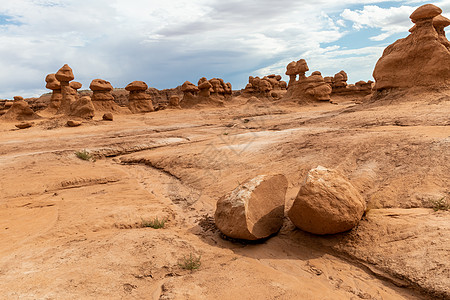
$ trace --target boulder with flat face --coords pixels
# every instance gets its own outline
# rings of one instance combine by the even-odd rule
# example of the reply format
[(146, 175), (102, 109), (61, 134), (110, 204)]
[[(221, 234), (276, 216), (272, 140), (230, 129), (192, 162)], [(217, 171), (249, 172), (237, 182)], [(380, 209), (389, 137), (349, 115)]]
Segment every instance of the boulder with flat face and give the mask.
[(287, 178), (283, 175), (260, 175), (239, 186), (230, 193), (218, 200), (215, 215), (215, 221), (216, 225), (223, 234), (231, 238), (247, 240), (256, 240), (266, 238), (279, 231), (283, 223), (285, 199), (285, 196), (288, 185)]
[(365, 202), (360, 194), (352, 184), (338, 171), (319, 166), (317, 168), (310, 170), (291, 208), (288, 213), (290, 219), (296, 227), (308, 232), (321, 235), (338, 233), (348, 231), (358, 224), (364, 213), (366, 206)]

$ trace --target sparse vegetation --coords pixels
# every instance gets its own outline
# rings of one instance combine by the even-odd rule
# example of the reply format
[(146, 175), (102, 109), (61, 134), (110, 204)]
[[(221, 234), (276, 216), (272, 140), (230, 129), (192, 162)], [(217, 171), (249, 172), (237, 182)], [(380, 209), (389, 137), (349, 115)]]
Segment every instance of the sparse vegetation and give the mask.
[(430, 200), (431, 206), (435, 212), (436, 211), (442, 210), (446, 211), (450, 210), (450, 203), (445, 199), (447, 198), (443, 197), (442, 198), (435, 200)]
[(194, 270), (198, 269), (201, 265), (201, 256), (196, 256), (191, 253), (190, 252), (189, 256), (185, 256), (179, 261), (178, 265), (183, 269), (190, 270)]
[(77, 157), (83, 160), (84, 160), (88, 161), (92, 159), (92, 155), (85, 149), (81, 151), (76, 151), (75, 154)]
[(230, 135), (228, 134), (230, 133), (227, 132), (223, 133), (223, 135)]
[(160, 220), (156, 217), (152, 220), (142, 220), (142, 224), (141, 222), (142, 227), (151, 227), (149, 228), (159, 229), (164, 228), (166, 221), (167, 223), (167, 218), (164, 218)]

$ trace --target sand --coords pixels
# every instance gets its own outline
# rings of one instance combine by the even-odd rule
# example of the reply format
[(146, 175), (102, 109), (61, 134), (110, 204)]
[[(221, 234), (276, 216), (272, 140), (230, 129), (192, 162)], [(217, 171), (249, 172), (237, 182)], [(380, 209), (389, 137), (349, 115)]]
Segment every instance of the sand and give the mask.
[[(341, 101), (337, 104), (321, 103), (301, 107), (292, 105), (244, 105), (213, 109), (187, 110), (166, 110), (137, 115), (115, 115), (113, 123), (102, 121), (100, 115), (76, 128), (66, 127), (63, 119), (39, 119), (32, 128), (17, 130), (11, 122), (0, 122), (0, 299), (411, 299), (450, 298), (450, 211), (433, 211), (431, 201), (446, 197), (450, 202), (450, 97), (446, 95), (429, 95), (355, 105), (353, 101)], [(357, 228), (342, 234), (331, 236), (316, 236), (300, 231), (286, 218), (282, 229), (276, 236), (260, 243), (243, 243), (223, 238), (214, 225), (213, 218), (216, 201), (246, 179), (272, 172), (285, 174), (289, 181), (286, 210), (290, 207), (306, 173), (319, 165), (336, 169), (347, 175), (366, 200), (369, 209)], [(196, 270), (184, 270), (179, 264), (190, 254), (200, 258), (201, 266)], [(142, 220), (167, 219), (163, 229), (142, 228)], [(85, 149), (95, 156), (95, 160), (83, 161), (74, 154)]]

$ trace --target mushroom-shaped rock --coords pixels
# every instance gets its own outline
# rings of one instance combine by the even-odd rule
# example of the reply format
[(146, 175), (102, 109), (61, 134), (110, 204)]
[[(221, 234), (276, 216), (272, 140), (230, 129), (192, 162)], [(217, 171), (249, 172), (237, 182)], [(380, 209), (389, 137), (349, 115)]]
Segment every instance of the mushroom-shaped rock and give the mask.
[(72, 116), (81, 118), (86, 119), (92, 119), (94, 116), (95, 109), (90, 97), (88, 96), (84, 96), (79, 99), (75, 101), (71, 104), (70, 111), (69, 115)]
[(442, 9), (432, 4), (425, 4), (416, 9), (410, 16), (411, 20), (415, 23), (420, 20), (425, 19), (433, 18), (441, 14), (442, 13)]
[(412, 30), (408, 37), (398, 40), (385, 49), (382, 56), (378, 61), (373, 72), (373, 76), (376, 82), (374, 88), (377, 91), (396, 89), (401, 89), (420, 88), (425, 89), (446, 87), (450, 86), (450, 42), (446, 39), (444, 29), (439, 30), (433, 26), (436, 18), (438, 24), (442, 21), (445, 25), (445, 20), (438, 17), (442, 9), (430, 4), (419, 7), (410, 17), (416, 23), (414, 31)]
[(82, 86), (83, 85), (79, 82), (73, 81), (72, 82), (71, 81), (69, 85), (72, 89), (76, 90), (80, 89)]
[(212, 84), (208, 81), (207, 81), (205, 77), (205, 81), (203, 80), (199, 80), (198, 90), (199, 88), (200, 92), (199, 90), (199, 96), (205, 97), (209, 97), (210, 95), (210, 91), (212, 87)]
[(450, 20), (447, 18), (441, 15), (439, 15), (434, 18), (433, 19), (433, 26), (437, 29), (443, 29), (448, 26), (450, 25)]
[(128, 106), (132, 113), (141, 113), (152, 112), (155, 110), (153, 106), (150, 94), (147, 94), (146, 91), (148, 87), (146, 83), (142, 81), (134, 81), (126, 86), (125, 89), (130, 92), (129, 97)]
[(315, 234), (333, 234), (350, 230), (358, 224), (365, 210), (366, 205), (361, 195), (356, 189), (340, 172), (319, 166), (320, 167), (310, 170), (291, 208), (287, 214), (294, 225), (303, 230)]
[(199, 91), (198, 87), (196, 86), (192, 83), (188, 81), (187, 81), (185, 82), (184, 82), (181, 88), (182, 92), (185, 93), (195, 93)]
[(215, 221), (216, 225), (223, 234), (231, 238), (247, 240), (256, 240), (266, 238), (279, 231), (283, 223), (285, 196), (288, 184), (286, 177), (283, 175), (260, 175), (239, 186), (230, 193), (218, 200), (215, 215)]
[(46, 83), (46, 88), (52, 90), (59, 90), (61, 89), (61, 85), (59, 81), (56, 78), (55, 74), (48, 74), (45, 79)]
[(61, 82), (68, 82), (74, 79), (74, 77), (72, 69), (66, 64), (61, 68), (60, 68), (56, 74), (55, 75), (56, 79)]
[(90, 85), (90, 89), (95, 92), (96, 91), (112, 91), (113, 89), (113, 88), (110, 82), (107, 81), (102, 79), (93, 79)]
[(141, 81), (133, 81), (125, 87), (125, 91), (126, 90), (130, 92), (135, 91), (145, 91), (148, 89), (148, 85), (145, 82)]

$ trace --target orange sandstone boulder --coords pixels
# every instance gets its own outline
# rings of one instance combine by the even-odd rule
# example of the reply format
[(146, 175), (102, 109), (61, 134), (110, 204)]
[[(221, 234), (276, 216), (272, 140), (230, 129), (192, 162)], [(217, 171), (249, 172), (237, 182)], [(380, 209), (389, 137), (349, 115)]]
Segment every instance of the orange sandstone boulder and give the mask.
[(310, 170), (291, 208), (287, 214), (294, 225), (303, 230), (315, 234), (333, 234), (348, 231), (358, 224), (365, 210), (366, 205), (361, 195), (348, 180), (340, 172), (319, 166), (315, 169)]
[(56, 75), (54, 74), (48, 74), (45, 79), (46, 83), (46, 88), (52, 90), (52, 93), (49, 106), (50, 109), (57, 110), (60, 106), (62, 98), (61, 87), (61, 86), (60, 82), (56, 79)]
[(283, 223), (285, 200), (285, 196), (288, 185), (287, 178), (283, 175), (260, 175), (239, 186), (229, 194), (218, 200), (215, 215), (215, 221), (216, 225), (223, 234), (231, 238), (247, 240), (256, 240), (266, 238), (279, 231)]
[(95, 110), (92, 102), (90, 97), (88, 96), (84, 96), (82, 97), (71, 104), (70, 111), (69, 115), (85, 119), (93, 119)]

